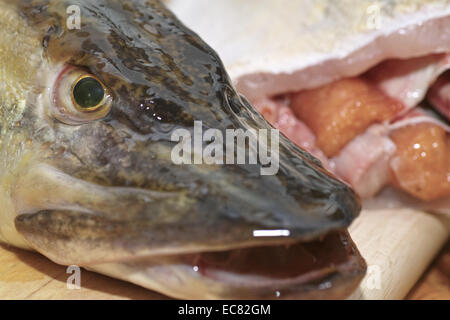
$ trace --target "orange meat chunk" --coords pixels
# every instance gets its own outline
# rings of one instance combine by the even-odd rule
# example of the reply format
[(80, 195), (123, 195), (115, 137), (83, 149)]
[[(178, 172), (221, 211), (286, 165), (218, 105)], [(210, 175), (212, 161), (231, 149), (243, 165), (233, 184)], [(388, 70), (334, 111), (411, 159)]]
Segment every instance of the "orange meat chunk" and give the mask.
[(400, 128), (392, 133), (391, 138), (397, 146), (397, 150), (391, 161), (391, 169), (393, 173), (393, 185), (420, 199), (427, 201), (435, 200), (450, 195), (450, 135), (446, 133), (442, 127), (432, 123), (421, 123)]
[(317, 138), (316, 145), (329, 157), (336, 156), (344, 146), (358, 135), (363, 133), (372, 124), (392, 120), (403, 108), (403, 104), (385, 95), (367, 80), (360, 78), (348, 78), (337, 81), (316, 89), (303, 91), (291, 95), (291, 107), (297, 117), (305, 123), (313, 131)]

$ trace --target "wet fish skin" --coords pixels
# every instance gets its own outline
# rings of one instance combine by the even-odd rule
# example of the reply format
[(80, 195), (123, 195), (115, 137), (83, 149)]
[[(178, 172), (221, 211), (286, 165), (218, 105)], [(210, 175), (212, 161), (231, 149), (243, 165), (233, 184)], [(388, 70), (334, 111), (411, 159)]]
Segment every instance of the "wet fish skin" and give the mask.
[[(2, 20), (2, 30), (16, 29), (17, 39), (9, 38), (0, 30), (1, 44), (11, 58), (8, 65), (1, 63), (3, 84), (0, 91), (1, 110), (0, 153), (0, 198), (5, 205), (0, 214), (0, 239), (18, 246), (37, 250), (57, 263), (89, 266), (97, 263), (114, 262), (146, 256), (210, 251), (302, 240), (312, 240), (329, 232), (346, 228), (359, 213), (359, 201), (352, 190), (328, 174), (314, 158), (282, 137), (280, 148), (280, 172), (275, 176), (259, 176), (261, 165), (203, 166), (194, 165), (176, 166), (171, 162), (170, 153), (175, 143), (169, 138), (176, 128), (192, 129), (194, 120), (202, 120), (204, 128), (216, 128), (222, 131), (229, 128), (271, 128), (252, 106), (236, 93), (217, 54), (184, 25), (158, 1), (48, 1), (20, 0), (13, 3), (0, 0), (0, 13), (11, 18)], [(113, 103), (111, 112), (103, 119), (75, 126), (60, 122), (52, 116), (52, 96), (55, 77), (68, 65), (79, 67), (99, 78), (111, 92)], [(79, 5), (82, 13), (81, 30), (66, 30), (66, 10), (69, 5)], [(256, 228), (289, 229), (292, 236), (282, 239), (253, 238), (252, 231)]]

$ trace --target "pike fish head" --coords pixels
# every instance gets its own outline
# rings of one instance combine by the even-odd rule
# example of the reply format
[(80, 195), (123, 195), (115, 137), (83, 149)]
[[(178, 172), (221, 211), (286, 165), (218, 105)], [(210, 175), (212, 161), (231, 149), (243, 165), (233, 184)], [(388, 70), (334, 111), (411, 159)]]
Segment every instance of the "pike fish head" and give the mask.
[[(179, 128), (194, 134), (194, 121), (201, 121), (202, 129), (215, 129), (225, 135), (226, 129), (272, 129), (244, 98), (236, 92), (217, 54), (194, 33), (188, 29), (158, 1), (119, 1), (109, 0), (87, 1), (45, 1), (23, 0), (7, 6), (16, 10), (17, 15), (38, 39), (32, 43), (36, 68), (30, 70), (33, 81), (28, 82), (26, 101), (20, 124), (9, 130), (24, 141), (19, 152), (15, 152), (7, 187), (15, 212), (15, 228), (30, 246), (58, 263), (90, 266), (157, 257), (171, 257), (168, 261), (178, 256), (268, 245), (273, 246), (317, 239), (337, 230), (345, 229), (360, 211), (359, 201), (352, 190), (326, 172), (317, 160), (281, 136), (275, 157), (279, 168), (273, 175), (261, 175), (262, 164), (177, 164), (173, 159), (173, 149), (179, 144), (172, 137)], [(282, 231), (274, 236), (255, 236), (255, 230)], [(26, 66), (29, 57), (23, 55), (15, 58)], [(248, 143), (241, 148), (248, 153), (252, 146)]]

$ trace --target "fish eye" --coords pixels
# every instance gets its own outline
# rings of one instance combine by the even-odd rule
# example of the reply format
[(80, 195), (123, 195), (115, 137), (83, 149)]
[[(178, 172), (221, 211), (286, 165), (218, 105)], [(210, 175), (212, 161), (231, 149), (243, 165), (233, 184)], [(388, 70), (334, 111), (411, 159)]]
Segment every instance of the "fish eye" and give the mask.
[(104, 118), (110, 111), (112, 102), (112, 98), (107, 87), (102, 82), (99, 78), (83, 69), (77, 67), (69, 66), (61, 71), (55, 82), (53, 90), (53, 96), (51, 100), (51, 112), (54, 117), (65, 124), (76, 125), (87, 123)]
[(105, 98), (105, 89), (103, 85), (99, 80), (92, 76), (83, 76), (75, 82), (72, 92), (73, 97), (73, 101), (80, 111), (85, 112), (94, 111), (102, 107), (102, 103)]

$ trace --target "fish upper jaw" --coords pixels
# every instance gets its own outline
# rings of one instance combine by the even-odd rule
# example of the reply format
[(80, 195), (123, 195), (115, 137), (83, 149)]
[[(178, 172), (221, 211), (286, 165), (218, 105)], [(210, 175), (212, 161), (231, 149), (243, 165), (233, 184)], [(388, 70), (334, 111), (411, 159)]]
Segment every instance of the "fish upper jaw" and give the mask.
[[(230, 171), (231, 178), (222, 172), (212, 181), (217, 184), (208, 184), (212, 191), (208, 194), (190, 194), (188, 190), (165, 192), (127, 187), (107, 187), (78, 179), (48, 165), (40, 164), (29, 169), (16, 184), (12, 194), (16, 207), (15, 227), (31, 246), (56, 262), (63, 264), (75, 264), (84, 265), (125, 260), (134, 257), (214, 251), (273, 244), (289, 243), (314, 239), (334, 230), (344, 229), (348, 222), (340, 214), (349, 214), (348, 210), (354, 210), (353, 214), (357, 213), (359, 207), (352, 202), (353, 195), (344, 189), (338, 190), (327, 200), (316, 199), (302, 210), (301, 204), (291, 194), (281, 195), (274, 194), (270, 187), (274, 177), (254, 181), (253, 186), (245, 192), (239, 184), (232, 184), (238, 178)], [(282, 230), (282, 234), (273, 236), (254, 236), (257, 230)], [(211, 173), (201, 172), (210, 178)], [(337, 216), (332, 215), (341, 211)]]

